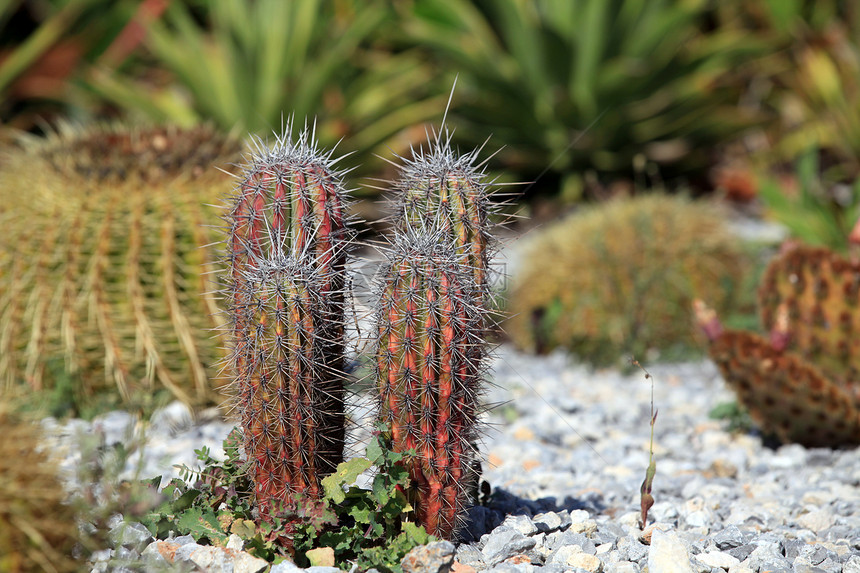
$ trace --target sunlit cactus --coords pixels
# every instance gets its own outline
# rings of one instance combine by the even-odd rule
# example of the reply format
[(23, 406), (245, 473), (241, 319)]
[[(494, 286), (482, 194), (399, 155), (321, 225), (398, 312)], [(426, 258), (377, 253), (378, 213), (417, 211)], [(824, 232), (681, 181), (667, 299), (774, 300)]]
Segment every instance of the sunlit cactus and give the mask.
[(375, 377), (379, 403), (379, 418), (390, 430), (392, 448), (399, 452), (415, 451), (406, 463), (416, 489), (411, 500), (419, 522), (433, 535), (451, 539), (468, 502), (468, 485), (473, 482), (479, 396), (484, 357), (483, 310), (475, 295), (474, 275), (440, 233), (408, 232), (396, 236), (388, 252), (388, 261), (382, 276), (376, 314)]
[(715, 313), (701, 302), (696, 301), (697, 322), (709, 341), (709, 353), (719, 368), (726, 382), (737, 394), (739, 402), (745, 407), (764, 432), (776, 434), (782, 441), (798, 443), (810, 447), (833, 447), (860, 444), (860, 403), (847, 386), (830, 378), (812, 362), (787, 350), (786, 346), (793, 333), (789, 329), (788, 312), (785, 306), (778, 310), (769, 340), (752, 333), (723, 329)]
[(225, 297), (228, 301), (233, 341), (229, 369), (234, 375), (235, 402), (244, 436), (245, 452), (252, 466), (256, 503), (265, 518), (290, 505), (300, 494), (314, 499), (321, 495), (320, 480), (333, 471), (343, 457), (345, 417), (344, 410), (344, 335), (345, 263), (347, 254), (346, 197), (341, 173), (336, 170), (330, 153), (319, 152), (312, 133), (303, 129), (294, 142), (288, 129), (270, 148), (258, 139), (244, 167), (226, 218), (228, 223)]
[(188, 404), (199, 406), (220, 402), (216, 388), (223, 383), (216, 366), (225, 356), (226, 339), (218, 333), (221, 317), (207, 274), (213, 271), (218, 258), (212, 226), (219, 221), (215, 204), (230, 188), (230, 178), (215, 166), (227, 166), (239, 159), (241, 142), (204, 126), (191, 129), (115, 126), (80, 129), (69, 127), (43, 138), (28, 137), (5, 151), (0, 163), (0, 318), (0, 378), (5, 389), (26, 384), (33, 390), (52, 389), (65, 384), (75, 393), (73, 406), (118, 394), (126, 404), (150, 399), (164, 389)]
[(449, 241), (465, 266), (473, 270), (475, 284), (484, 290), (487, 286), (490, 251), (492, 243), (490, 214), (492, 210), (486, 174), (477, 162), (478, 149), (466, 154), (459, 154), (452, 149), (449, 132), (444, 127), (434, 140), (428, 141), (428, 149), (413, 150), (411, 158), (401, 158), (402, 164), (398, 166), (400, 173), (395, 185), (394, 207), (396, 228), (401, 232), (410, 229), (431, 229), (441, 232), (440, 238)]

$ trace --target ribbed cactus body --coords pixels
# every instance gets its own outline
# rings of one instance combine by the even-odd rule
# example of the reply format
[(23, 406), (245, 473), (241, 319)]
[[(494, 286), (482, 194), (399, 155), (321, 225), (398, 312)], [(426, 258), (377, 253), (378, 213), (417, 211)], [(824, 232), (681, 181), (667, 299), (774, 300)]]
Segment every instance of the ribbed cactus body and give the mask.
[(709, 352), (729, 386), (737, 393), (738, 399), (765, 432), (774, 433), (783, 441), (797, 443), (810, 447), (831, 447), (860, 444), (860, 407), (851, 391), (844, 384), (830, 378), (811, 362), (785, 349), (788, 337), (785, 311), (781, 311), (768, 340), (753, 333), (723, 329), (712, 311), (700, 303), (697, 309), (698, 322), (710, 341)]
[(234, 349), (231, 359), (238, 410), (245, 437), (246, 454), (252, 460), (257, 502), (264, 514), (276, 511), (278, 505), (287, 506), (297, 493), (317, 498), (321, 493), (319, 482), (342, 461), (345, 429), (344, 398), (344, 301), (347, 237), (345, 192), (340, 173), (335, 170), (330, 156), (319, 152), (311, 134), (305, 129), (294, 142), (287, 133), (271, 148), (258, 141), (243, 171), (228, 213), (228, 265), (225, 294), (230, 303)]
[(394, 200), (396, 227), (401, 231), (408, 229), (431, 229), (442, 233), (442, 237), (449, 241), (464, 265), (472, 269), (475, 284), (482, 289), (486, 289), (488, 277), (489, 250), (491, 246), (490, 203), (485, 173), (476, 166), (477, 151), (464, 155), (458, 155), (450, 147), (450, 136), (447, 131), (433, 142), (429, 142), (429, 151), (414, 151), (412, 159), (404, 159), (396, 186), (398, 192)]
[(324, 309), (324, 285), (311, 267), (290, 256), (273, 256), (257, 261), (245, 275), (246, 289), (234, 311), (242, 314), (246, 342), (242, 370), (237, 373), (238, 403), (244, 435), (244, 446), (250, 462), (257, 504), (264, 514), (272, 514), (300, 494), (315, 498), (322, 494), (320, 479), (333, 471), (342, 454), (343, 442), (342, 402), (339, 410), (331, 407), (333, 395), (342, 400), (343, 382), (341, 375), (332, 371), (326, 360), (329, 345), (323, 330), (328, 318)]
[(452, 537), (468, 499), (467, 484), (474, 479), (471, 474), (476, 454), (473, 444), (476, 438), (477, 406), (483, 359), (481, 306), (475, 298), (472, 270), (462, 265), (458, 256), (439, 236), (408, 233), (397, 238), (390, 252), (376, 314), (376, 381), (380, 406), (379, 417), (390, 429), (393, 449), (400, 452), (416, 451), (406, 462), (417, 491), (413, 503), (419, 520), (431, 534), (446, 538)]
[(784, 304), (788, 311), (788, 349), (815, 365), (830, 378), (843, 384), (856, 394), (860, 405), (860, 262), (850, 261), (826, 249), (804, 246), (793, 246), (788, 248), (771, 262), (764, 275), (759, 290), (760, 317), (763, 327), (768, 330), (774, 327), (780, 306)]
[(69, 377), (84, 400), (116, 389), (127, 402), (166, 388), (176, 397), (194, 406), (220, 401), (215, 390), (220, 384), (217, 363), (225, 357), (226, 339), (212, 332), (222, 325), (207, 273), (213, 272), (218, 257), (211, 227), (218, 222), (218, 210), (207, 205), (215, 203), (230, 189), (229, 177), (212, 166), (237, 161), (241, 144), (204, 127), (190, 129), (112, 127), (83, 130), (68, 130), (43, 138), (27, 140), (0, 159), (0, 270), (0, 378), (5, 387), (27, 382), (34, 389), (51, 389)]

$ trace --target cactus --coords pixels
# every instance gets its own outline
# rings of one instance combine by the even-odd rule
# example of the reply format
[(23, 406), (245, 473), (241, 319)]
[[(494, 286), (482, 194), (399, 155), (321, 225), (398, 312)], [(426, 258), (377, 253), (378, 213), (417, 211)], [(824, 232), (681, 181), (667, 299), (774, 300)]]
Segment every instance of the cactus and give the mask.
[(428, 141), (429, 151), (413, 150), (411, 159), (401, 158), (400, 177), (395, 184), (396, 193), (394, 201), (395, 227), (402, 232), (410, 228), (441, 230), (461, 258), (462, 264), (473, 270), (474, 283), (486, 292), (488, 275), (489, 248), (491, 244), (490, 221), (490, 204), (485, 174), (475, 164), (479, 150), (463, 155), (458, 155), (451, 149), (449, 132), (444, 127), (434, 141)]
[(749, 411), (751, 416), (765, 433), (773, 433), (786, 442), (794, 442), (810, 447), (852, 446), (860, 444), (860, 401), (843, 385), (827, 376), (818, 368), (800, 356), (786, 350), (789, 333), (788, 308), (784, 306), (776, 312), (769, 340), (752, 333), (723, 329), (714, 312), (698, 300), (696, 306), (697, 321), (709, 340), (709, 352), (729, 386), (735, 390), (739, 400)]
[(475, 296), (474, 275), (444, 238), (444, 230), (433, 233), (410, 231), (397, 235), (388, 253), (388, 260), (381, 284), (376, 316), (375, 376), (379, 402), (379, 419), (390, 428), (391, 447), (398, 452), (415, 451), (405, 462), (416, 490), (411, 492), (418, 520), (431, 534), (444, 538), (452, 538), (468, 499), (468, 483), (472, 481), (476, 454), (473, 444), (477, 436), (477, 400), (483, 367), (482, 306)]
[(228, 213), (226, 297), (229, 301), (233, 341), (230, 367), (235, 375), (234, 391), (255, 490), (256, 503), (265, 517), (292, 503), (299, 494), (314, 498), (321, 496), (320, 479), (331, 473), (342, 459), (345, 433), (344, 394), (344, 311), (345, 265), (348, 236), (345, 193), (341, 173), (335, 170), (331, 155), (319, 152), (312, 133), (305, 128), (293, 142), (288, 130), (270, 149), (260, 139), (242, 174)]
[(668, 353), (688, 350), (694, 331), (689, 307), (695, 297), (711, 300), (720, 312), (729, 307), (737, 293), (746, 264), (737, 242), (728, 232), (722, 212), (715, 206), (678, 197), (655, 194), (616, 200), (586, 209), (539, 232), (522, 248), (520, 271), (514, 275), (508, 296), (510, 317), (505, 328), (517, 346), (540, 354), (561, 346), (596, 365), (616, 363), (630, 353), (639, 356), (652, 349)]
[(220, 378), (213, 366), (224, 357), (225, 338), (210, 333), (220, 325), (216, 300), (206, 279), (217, 261), (210, 226), (218, 221), (218, 211), (206, 204), (215, 203), (230, 189), (229, 178), (210, 165), (232, 162), (239, 158), (240, 142), (209, 129), (135, 128), (117, 126), (82, 129), (65, 128), (45, 138), (29, 138), (7, 151), (0, 164), (0, 223), (4, 229), (0, 242), (0, 378), (5, 390), (26, 382), (32, 390), (52, 389), (68, 378), (76, 382), (78, 412), (97, 395), (106, 395), (115, 385), (126, 404), (164, 388), (189, 405), (203, 405), (219, 401), (214, 389)]
[(80, 541), (75, 511), (66, 501), (66, 493), (57, 475), (58, 468), (41, 449), (39, 428), (10, 414), (6, 405), (0, 403), (0, 432), (4, 436), (0, 443), (0, 504), (0, 570), (14, 573), (36, 571), (72, 572), (81, 570), (82, 564), (72, 559), (73, 548)]
[(763, 277), (759, 292), (760, 317), (763, 328), (770, 331), (775, 325), (779, 307), (786, 306), (790, 335), (787, 348), (808, 362), (815, 364), (826, 376), (844, 386), (851, 392), (860, 394), (860, 327), (860, 262), (847, 260), (827, 249), (796, 245), (787, 245), (782, 254), (771, 261)]

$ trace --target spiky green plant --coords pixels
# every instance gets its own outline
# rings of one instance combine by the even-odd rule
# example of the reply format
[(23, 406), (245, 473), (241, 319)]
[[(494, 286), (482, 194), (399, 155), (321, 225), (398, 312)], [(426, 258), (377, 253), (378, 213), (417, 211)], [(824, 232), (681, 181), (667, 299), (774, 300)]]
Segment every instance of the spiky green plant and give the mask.
[(330, 155), (319, 151), (312, 131), (304, 128), (293, 141), (290, 126), (271, 148), (259, 140), (244, 169), (228, 212), (226, 292), (232, 325), (233, 351), (228, 362), (234, 377), (233, 387), (258, 508), (267, 519), (296, 501), (296, 496), (320, 497), (320, 479), (331, 473), (342, 459), (344, 442), (344, 310), (345, 268), (348, 240), (345, 187)]
[(521, 250), (521, 269), (515, 273), (508, 295), (510, 318), (505, 329), (519, 347), (543, 353), (560, 346), (595, 364), (616, 363), (630, 353), (640, 356), (651, 348), (670, 353), (688, 348), (694, 331), (689, 309), (694, 297), (709, 297), (721, 311), (729, 307), (742, 275), (744, 261), (737, 243), (728, 232), (720, 210), (712, 204), (656, 194), (617, 200), (576, 213), (537, 233)]
[(764, 52), (769, 45), (757, 38), (707, 26), (711, 3), (704, 1), (578, 0), (573, 2), (500, 0), (485, 3), (465, 0), (415, 0), (396, 4), (401, 11), (404, 42), (419, 42), (437, 61), (460, 74), (463, 96), (451, 112), (461, 125), (456, 136), (471, 145), (479, 145), (489, 131), (504, 147), (498, 158), (509, 168), (529, 180), (547, 168), (556, 183), (560, 174), (568, 191), (582, 186), (581, 172), (587, 169), (603, 173), (632, 172), (634, 156), (642, 156), (659, 165), (663, 175), (700, 168), (708, 163), (707, 151), (758, 119), (751, 110), (737, 107), (742, 82), (732, 81), (744, 70), (740, 64)]
[(414, 486), (410, 494), (419, 521), (431, 535), (447, 538), (453, 537), (468, 500), (468, 485), (473, 479), (479, 396), (484, 354), (482, 304), (477, 298), (473, 274), (445, 239), (444, 232), (408, 231), (395, 237), (388, 253), (388, 261), (382, 276), (376, 314), (375, 377), (379, 403), (379, 418), (390, 430), (391, 448), (397, 452), (412, 452), (405, 462)]
[(698, 300), (696, 306), (697, 321), (709, 341), (709, 353), (720, 369), (728, 385), (736, 391), (739, 400), (764, 432), (776, 434), (782, 441), (799, 443), (808, 447), (828, 447), (860, 445), (860, 396), (849, 387), (829, 377), (814, 363), (786, 349), (787, 341), (794, 335), (794, 325), (789, 326), (789, 311), (784, 305), (771, 331), (769, 340), (750, 332), (723, 329), (715, 313)]
[(57, 573), (79, 571), (82, 564), (72, 559), (72, 550), (79, 541), (78, 528), (74, 508), (66, 502), (66, 493), (58, 477), (58, 467), (40, 447), (40, 433), (34, 425), (18, 419), (10, 413), (7, 405), (0, 403), (0, 433), (4, 437), (0, 442), (0, 495), (0, 570), (11, 573), (24, 573), (32, 571), (41, 571)]
[(218, 210), (206, 205), (216, 203), (230, 188), (229, 178), (213, 167), (239, 159), (240, 143), (205, 126), (187, 130), (168, 128), (99, 127), (83, 129), (65, 128), (45, 138), (27, 138), (17, 147), (5, 150), (0, 166), (0, 222), (4, 231), (0, 240), (0, 375), (4, 390), (26, 382), (33, 390), (52, 389), (63, 376), (75, 380), (75, 407), (116, 390), (126, 404), (164, 389), (188, 404), (199, 405), (218, 401), (214, 388), (220, 376), (213, 366), (223, 357), (224, 339), (211, 333), (220, 326), (217, 304), (206, 278), (217, 260), (210, 226), (218, 222)]

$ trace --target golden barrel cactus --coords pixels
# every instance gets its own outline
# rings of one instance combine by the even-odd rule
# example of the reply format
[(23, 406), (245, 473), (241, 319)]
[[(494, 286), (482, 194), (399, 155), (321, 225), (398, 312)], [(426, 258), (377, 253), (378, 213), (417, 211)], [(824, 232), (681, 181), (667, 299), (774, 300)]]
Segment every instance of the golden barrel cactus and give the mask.
[(694, 330), (689, 308), (694, 298), (706, 298), (725, 311), (741, 279), (745, 264), (737, 241), (728, 233), (723, 213), (715, 205), (675, 196), (651, 194), (589, 207), (536, 233), (521, 250), (522, 268), (514, 274), (509, 294), (509, 318), (505, 329), (519, 347), (541, 353), (562, 346), (593, 364), (616, 363), (631, 353), (640, 356), (648, 350), (674, 351), (692, 347)]
[(4, 389), (27, 384), (33, 390), (49, 389), (64, 380), (72, 380), (78, 401), (116, 387), (125, 403), (163, 388), (190, 405), (212, 402), (225, 345), (217, 331), (222, 321), (208, 276), (219, 258), (213, 226), (219, 224), (220, 209), (214, 207), (234, 186), (228, 175), (218, 170), (240, 159), (240, 143), (205, 126), (191, 129), (100, 127), (81, 130), (68, 128), (43, 138), (29, 138), (0, 156), (0, 354), (0, 383)]
[(7, 407), (0, 403), (0, 433), (4, 437), (0, 442), (0, 550), (0, 571), (12, 573), (39, 571), (58, 573), (80, 571), (83, 564), (72, 559), (73, 549), (78, 540), (78, 531), (74, 508), (66, 503), (66, 494), (57, 476), (57, 467), (50, 460), (47, 454), (39, 450), (39, 431), (34, 425), (18, 419), (9, 413)]

